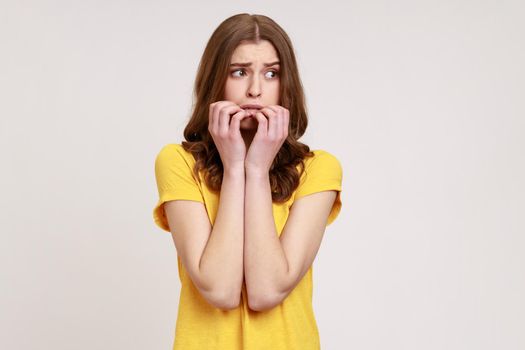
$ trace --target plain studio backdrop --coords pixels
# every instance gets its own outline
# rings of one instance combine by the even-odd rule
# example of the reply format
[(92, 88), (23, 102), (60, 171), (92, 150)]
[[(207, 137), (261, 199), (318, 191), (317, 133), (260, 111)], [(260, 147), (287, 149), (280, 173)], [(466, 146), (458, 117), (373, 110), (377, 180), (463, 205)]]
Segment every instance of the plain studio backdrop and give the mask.
[(323, 350), (404, 350), (525, 349), (525, 325), (525, 138), (525, 5), (520, 1), (325, 1), (313, 4), (302, 1), (227, 2), (125, 1), (2, 1), (0, 7), (0, 149), (1, 155), (0, 348), (13, 350), (171, 349), (179, 296), (176, 251), (170, 234), (155, 226), (151, 214), (158, 197), (154, 174), (154, 158), (164, 144), (179, 143), (191, 108), (193, 84), (200, 56), (213, 30), (227, 17), (242, 12), (268, 15), (287, 31), (295, 47), (311, 120), (302, 141), (314, 149), (325, 149), (339, 158), (343, 167), (342, 210), (337, 220), (328, 227), (314, 265), (314, 306)]

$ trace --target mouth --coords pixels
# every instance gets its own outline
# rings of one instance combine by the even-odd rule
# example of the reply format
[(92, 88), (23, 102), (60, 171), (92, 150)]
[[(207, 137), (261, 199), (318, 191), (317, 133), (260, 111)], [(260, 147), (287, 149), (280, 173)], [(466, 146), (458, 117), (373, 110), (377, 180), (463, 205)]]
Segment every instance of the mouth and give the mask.
[(241, 105), (240, 108), (245, 109), (259, 109), (259, 110), (263, 108), (263, 106), (256, 104), (244, 104), (246, 105)]

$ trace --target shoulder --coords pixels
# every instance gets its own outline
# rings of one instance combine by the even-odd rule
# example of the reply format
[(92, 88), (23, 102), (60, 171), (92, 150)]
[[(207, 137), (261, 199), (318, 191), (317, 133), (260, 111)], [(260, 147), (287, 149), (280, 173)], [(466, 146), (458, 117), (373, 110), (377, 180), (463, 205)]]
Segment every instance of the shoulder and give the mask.
[(299, 185), (296, 190), (296, 198), (322, 190), (331, 189), (341, 190), (343, 173), (341, 164), (337, 157), (331, 153), (325, 150), (317, 149), (319, 150), (312, 150), (314, 156), (305, 158), (305, 166), (304, 171), (301, 175)]
[(335, 155), (330, 152), (326, 150), (320, 149), (312, 150), (315, 156), (305, 158), (304, 162), (305, 164), (305, 172), (312, 171), (331, 171), (342, 172), (342, 168), (341, 164), (339, 160)]
[(293, 202), (303, 197), (314, 193), (333, 190), (337, 192), (333, 205), (328, 217), (327, 225), (331, 223), (338, 214), (342, 205), (340, 193), (342, 189), (343, 170), (339, 159), (333, 154), (325, 150), (317, 149), (319, 150), (312, 150), (314, 156), (305, 159), (305, 169), (301, 176), (299, 184), (294, 193)]
[(182, 162), (186, 163), (191, 166), (194, 162), (193, 155), (189, 152), (185, 150), (181, 144), (174, 143), (170, 143), (163, 146), (158, 153), (155, 161), (157, 164), (161, 163), (161, 164), (165, 163)]
[(171, 143), (170, 143), (163, 146), (158, 153), (157, 157), (160, 156), (171, 156), (182, 153), (180, 152), (182, 151), (186, 152), (185, 151), (182, 146), (181, 144)]

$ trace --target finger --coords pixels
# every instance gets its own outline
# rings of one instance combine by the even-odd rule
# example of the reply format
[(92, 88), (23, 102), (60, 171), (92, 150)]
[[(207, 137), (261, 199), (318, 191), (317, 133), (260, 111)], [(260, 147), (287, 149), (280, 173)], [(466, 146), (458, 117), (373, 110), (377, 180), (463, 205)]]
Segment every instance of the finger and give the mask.
[(257, 130), (256, 135), (266, 136), (267, 134), (268, 128), (267, 123), (268, 125), (268, 120), (266, 116), (261, 112), (257, 111), (254, 116), (257, 120), (258, 122), (258, 126)]
[(266, 107), (260, 110), (268, 116), (268, 137), (272, 140), (276, 140), (278, 137), (278, 126), (279, 118), (278, 113), (271, 108)]
[(290, 110), (286, 109), (284, 114), (283, 123), (284, 139), (287, 139), (289, 132), (289, 111)]
[(282, 109), (277, 112), (276, 127), (276, 138), (281, 142), (283, 139), (283, 125), (284, 113)]
[(277, 105), (269, 105), (267, 107), (279, 113), (280, 117), (279, 121), (280, 127), (278, 134), (282, 139), (286, 139), (288, 135), (289, 112), (289, 110), (281, 106)]
[(240, 129), (240, 121), (246, 117), (248, 116), (248, 114), (245, 110), (241, 110), (233, 115), (231, 119), (231, 122), (229, 128), (229, 132), (235, 136), (241, 136)]
[(218, 129), (220, 135), (225, 136), (227, 135), (229, 131), (229, 127), (231, 116), (232, 114), (242, 110), (238, 105), (234, 104), (233, 105), (229, 105), (225, 106), (220, 110), (219, 115), (219, 125)]
[(210, 105), (209, 116), (209, 128), (210, 128), (215, 131), (213, 132), (218, 132), (219, 130), (219, 114), (221, 109), (225, 106), (234, 104), (234, 103), (230, 101), (225, 100), (223, 101), (217, 101), (213, 103)]
[(270, 138), (275, 141), (276, 140), (281, 136), (279, 136), (280, 122), (280, 114), (277, 112), (270, 116), (269, 123), (268, 131), (269, 137)]

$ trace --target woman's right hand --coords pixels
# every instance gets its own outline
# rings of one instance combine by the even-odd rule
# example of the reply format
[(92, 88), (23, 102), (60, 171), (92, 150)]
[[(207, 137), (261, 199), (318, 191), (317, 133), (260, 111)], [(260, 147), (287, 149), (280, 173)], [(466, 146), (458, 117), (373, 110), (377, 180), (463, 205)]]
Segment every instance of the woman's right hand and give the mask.
[(228, 169), (236, 167), (243, 168), (246, 155), (246, 148), (244, 140), (240, 132), (240, 121), (251, 114), (240, 108), (240, 106), (230, 101), (218, 101), (211, 104), (209, 108), (209, 125), (208, 129), (219, 152), (223, 165), (224, 169)]

